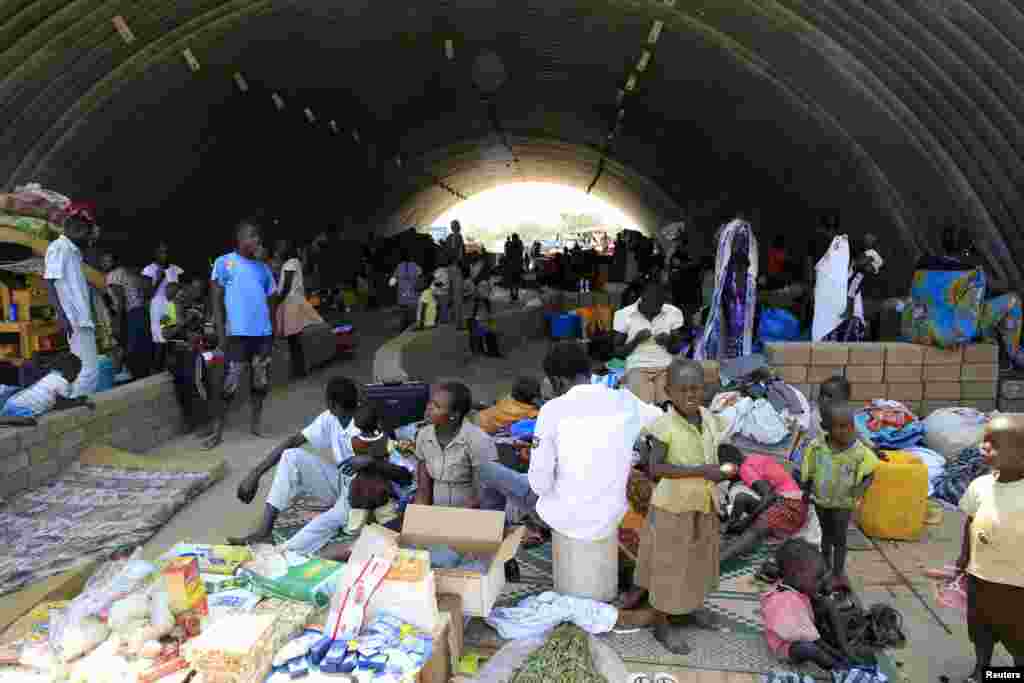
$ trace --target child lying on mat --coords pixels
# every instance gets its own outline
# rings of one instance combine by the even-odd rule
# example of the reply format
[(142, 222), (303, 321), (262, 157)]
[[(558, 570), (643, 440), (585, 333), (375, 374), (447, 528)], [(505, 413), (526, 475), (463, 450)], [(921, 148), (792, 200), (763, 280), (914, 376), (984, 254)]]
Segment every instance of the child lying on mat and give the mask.
[(4, 405), (0, 411), (0, 425), (6, 424), (15, 425), (22, 424), (25, 419), (35, 418), (55, 409), (63, 409), (80, 406), (94, 406), (87, 398), (70, 399), (71, 387), (81, 370), (82, 364), (79, 358), (70, 353), (63, 353), (56, 358), (52, 369), (47, 375), (27, 388), (0, 384), (0, 404)]

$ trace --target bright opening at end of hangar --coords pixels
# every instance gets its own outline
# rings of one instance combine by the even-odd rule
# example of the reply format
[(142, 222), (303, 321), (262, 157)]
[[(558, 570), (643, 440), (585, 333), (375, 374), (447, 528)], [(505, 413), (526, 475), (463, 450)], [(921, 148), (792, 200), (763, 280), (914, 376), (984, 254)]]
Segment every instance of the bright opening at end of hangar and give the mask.
[(641, 231), (634, 219), (613, 205), (578, 188), (554, 183), (532, 182), (521, 182), (504, 185), (478, 193), (449, 209), (432, 221), (432, 226), (448, 226), (452, 220), (459, 220), (467, 238), (480, 242), (489, 249), (496, 244), (498, 251), (506, 236), (516, 232), (525, 243), (590, 231), (603, 231), (612, 236), (625, 229)]

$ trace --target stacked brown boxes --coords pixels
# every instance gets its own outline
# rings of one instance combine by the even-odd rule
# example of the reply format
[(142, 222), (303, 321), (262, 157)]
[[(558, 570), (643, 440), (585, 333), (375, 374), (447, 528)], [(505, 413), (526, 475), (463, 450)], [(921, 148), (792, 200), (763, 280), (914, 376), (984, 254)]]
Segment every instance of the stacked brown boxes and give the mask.
[(996, 409), (998, 370), (998, 349), (993, 345), (972, 345), (957, 351), (948, 351), (906, 343), (864, 343), (852, 344), (822, 343), (783, 343), (766, 345), (766, 353), (778, 376), (801, 389), (811, 399), (815, 398), (821, 383), (835, 375), (845, 376), (851, 385), (851, 400), (858, 404), (877, 398), (885, 398), (901, 402), (918, 414), (926, 415), (939, 408), (958, 406), (975, 407), (986, 412)]

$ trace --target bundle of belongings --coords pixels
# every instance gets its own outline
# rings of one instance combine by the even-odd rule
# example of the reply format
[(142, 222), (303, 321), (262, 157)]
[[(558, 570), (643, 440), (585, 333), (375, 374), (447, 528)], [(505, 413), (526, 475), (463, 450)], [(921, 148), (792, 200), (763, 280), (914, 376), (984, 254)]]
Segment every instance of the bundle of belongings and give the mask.
[[(63, 233), (62, 225), (68, 215), (81, 211), (82, 205), (75, 204), (70, 198), (53, 191), (45, 189), (39, 183), (31, 183), (14, 188), (14, 192), (7, 194), (0, 194), (0, 224), (14, 228), (37, 239), (51, 241)], [(91, 210), (89, 216), (91, 220)]]
[(896, 401), (877, 399), (867, 403), (865, 407), (855, 414), (855, 423), (859, 436), (870, 444), (885, 450), (904, 450), (922, 445), (925, 431), (924, 423), (904, 405)]
[(710, 407), (711, 412), (721, 416), (729, 422), (728, 438), (737, 446), (743, 448), (775, 447), (787, 445), (796, 432), (810, 429), (811, 411), (807, 399), (799, 390), (773, 376), (764, 355), (754, 354), (721, 363), (722, 385), (730, 390), (716, 395)]
[(971, 447), (963, 450), (954, 458), (946, 463), (944, 470), (934, 479), (930, 479), (931, 495), (953, 506), (959, 506), (960, 500), (973, 480), (990, 472), (990, 468), (978, 447)]

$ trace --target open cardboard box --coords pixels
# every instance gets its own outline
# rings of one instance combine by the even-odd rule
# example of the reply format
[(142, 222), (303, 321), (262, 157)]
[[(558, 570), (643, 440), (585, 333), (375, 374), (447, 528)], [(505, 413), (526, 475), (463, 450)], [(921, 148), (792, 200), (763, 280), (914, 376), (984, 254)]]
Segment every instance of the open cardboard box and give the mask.
[(515, 557), (525, 531), (524, 527), (515, 527), (505, 536), (505, 512), (435, 506), (410, 505), (406, 508), (399, 544), (404, 547), (438, 544), (446, 544), (459, 553), (470, 552), (494, 556), (486, 574), (456, 569), (434, 569), (438, 593), (458, 594), (462, 599), (464, 614), (485, 617), (489, 615), (506, 582), (504, 566), (507, 561)]

